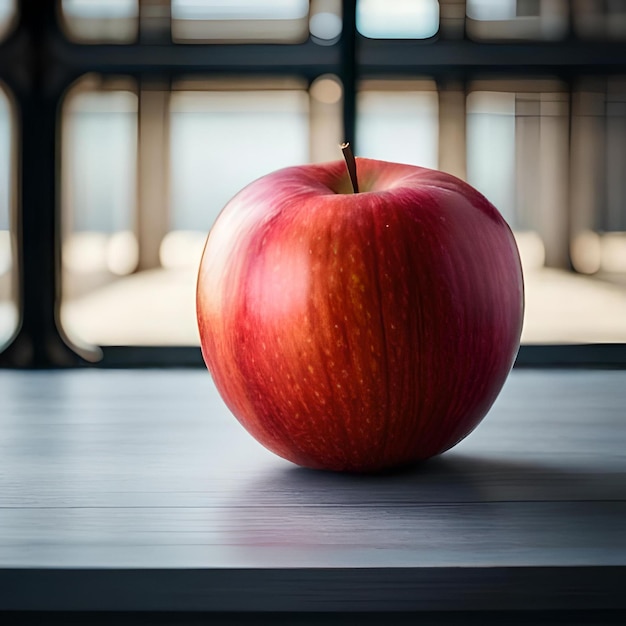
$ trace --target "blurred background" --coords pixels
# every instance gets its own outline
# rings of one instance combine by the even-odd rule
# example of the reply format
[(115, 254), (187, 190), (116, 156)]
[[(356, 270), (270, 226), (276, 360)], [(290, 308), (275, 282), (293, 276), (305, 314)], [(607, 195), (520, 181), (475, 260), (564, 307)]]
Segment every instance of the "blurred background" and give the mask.
[[(40, 26), (60, 66), (70, 67), (57, 106), (56, 155), (59, 262), (57, 322), (72, 342), (102, 346), (198, 346), (194, 294), (197, 269), (206, 235), (222, 206), (246, 183), (282, 166), (337, 159), (339, 142), (351, 138), (357, 155), (447, 170), (478, 188), (498, 207), (515, 232), (525, 268), (527, 303), (524, 344), (626, 343), (626, 69), (610, 53), (626, 45), (626, 2), (621, 0), (357, 0), (350, 15), (340, 0), (52, 0), (55, 24)], [(0, 346), (7, 344), (20, 326), (19, 214), (20, 111), (10, 82), (0, 84)], [(0, 36), (8, 43), (20, 22), (20, 2), (0, 0)], [(154, 55), (141, 57), (142, 46)], [(256, 66), (247, 64), (253, 50)], [(468, 49), (477, 59), (466, 61)]]

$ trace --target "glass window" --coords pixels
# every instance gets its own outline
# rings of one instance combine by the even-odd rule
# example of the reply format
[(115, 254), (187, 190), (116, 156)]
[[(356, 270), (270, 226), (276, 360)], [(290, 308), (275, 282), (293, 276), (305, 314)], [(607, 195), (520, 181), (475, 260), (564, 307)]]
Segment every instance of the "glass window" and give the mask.
[(10, 103), (4, 90), (0, 85), (0, 350), (6, 344), (16, 330), (18, 322), (18, 313), (16, 301), (16, 267), (14, 261), (15, 252), (13, 202), (13, 175), (14, 171), (13, 162), (13, 118)]
[(137, 243), (134, 231), (136, 196), (137, 126), (137, 96), (131, 85), (125, 81), (118, 85), (98, 85), (96, 81), (85, 80), (66, 97), (63, 109), (62, 212), (62, 283), (63, 289), (62, 322), (69, 335), (92, 344), (101, 343), (97, 332), (114, 315), (106, 298), (97, 299), (97, 291), (113, 290), (119, 277), (132, 273), (137, 264)]
[(572, 225), (573, 236), (572, 263), (579, 272), (597, 276), (610, 283), (626, 284), (626, 186), (625, 166), (626, 156), (626, 77), (612, 77), (608, 79), (588, 79), (582, 82), (573, 97), (572, 138), (572, 212)]
[(506, 84), (491, 83), (476, 84), (467, 99), (467, 180), (486, 195), (502, 213), (512, 227), (518, 243), (524, 268), (526, 289), (526, 314), (522, 339), (524, 343), (598, 343), (626, 341), (626, 220), (622, 209), (626, 196), (624, 171), (626, 136), (626, 82), (615, 81), (605, 90), (591, 89), (575, 94), (570, 128), (569, 96), (564, 86), (555, 81), (519, 82)]
[(136, 39), (138, 31), (139, 15), (139, 0), (62, 0), (61, 5), (62, 22), (68, 34), (72, 39), (83, 42), (101, 43), (105, 42), (116, 43), (129, 43)]
[(0, 40), (5, 38), (13, 26), (17, 17), (16, 0), (0, 0)]
[(567, 34), (569, 26), (568, 19), (568, 0), (467, 0), (466, 8), (467, 16), (467, 31), (469, 36), (476, 39), (489, 40), (556, 40), (564, 38)]
[(438, 97), (434, 82), (430, 81), (369, 81), (362, 84), (357, 95), (356, 151), (359, 156), (398, 162), (403, 162), (433, 168), (438, 167)]
[(172, 27), (172, 37), (178, 41), (213, 41), (266, 42), (289, 43), (304, 41), (308, 36), (309, 0), (268, 0), (261, 3), (256, 0), (234, 0), (228, 3), (221, 0), (172, 0), (171, 5)]
[(467, 101), (467, 173), (468, 181), (490, 199), (514, 229), (520, 229), (522, 217), (517, 214), (515, 195), (515, 94), (508, 92), (494, 92), (482, 91), (469, 94)]
[[(233, 195), (246, 184), (263, 175), (279, 168), (309, 162), (308, 96), (304, 89), (278, 90), (234, 90), (174, 91), (171, 103), (171, 168), (172, 202), (171, 226), (173, 230), (196, 230), (206, 233), (220, 210)], [(275, 140), (280, 135), (280, 143)]]
[(384, 0), (358, 0), (356, 17), (358, 30), (362, 35), (373, 38), (412, 39), (424, 39), (434, 36), (439, 28), (439, 2), (435, 0), (395, 0), (391, 2)]

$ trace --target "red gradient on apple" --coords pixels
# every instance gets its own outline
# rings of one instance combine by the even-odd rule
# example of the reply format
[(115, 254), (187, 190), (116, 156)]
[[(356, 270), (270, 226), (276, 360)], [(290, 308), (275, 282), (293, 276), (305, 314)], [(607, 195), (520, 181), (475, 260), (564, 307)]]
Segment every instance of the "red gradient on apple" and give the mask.
[(357, 164), (360, 193), (354, 195), (343, 161), (281, 169), (250, 184), (230, 201), (218, 218), (209, 235), (199, 271), (197, 294), (197, 312), (203, 357), (221, 395), (237, 419), (264, 446), (288, 460), (307, 467), (351, 471), (374, 471), (408, 464), (444, 452), (469, 434), (487, 413), (509, 373), (518, 350), (523, 316), (523, 279), (517, 247), (510, 229), (496, 209), (475, 189), (448, 174), (423, 168), (359, 158)]

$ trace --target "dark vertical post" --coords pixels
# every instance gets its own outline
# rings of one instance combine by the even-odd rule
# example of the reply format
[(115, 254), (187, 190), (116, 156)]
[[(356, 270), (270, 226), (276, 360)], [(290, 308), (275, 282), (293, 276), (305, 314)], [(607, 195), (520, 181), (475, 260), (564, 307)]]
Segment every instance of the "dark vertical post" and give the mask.
[(355, 139), (356, 115), (357, 63), (356, 1), (357, 0), (343, 0), (342, 11), (343, 28), (339, 44), (341, 51), (341, 78), (344, 90), (343, 107), (343, 118), (344, 140), (350, 143), (354, 150), (358, 150)]
[(28, 52), (21, 70), (26, 79), (15, 94), (18, 107), (16, 118), (20, 149), (18, 159), (18, 216), (17, 225), (19, 289), (19, 300), (21, 323), (14, 341), (0, 356), (0, 364), (21, 367), (45, 367), (73, 365), (81, 362), (82, 358), (64, 337), (59, 325), (60, 299), (60, 219), (59, 212), (57, 118), (62, 90), (52, 80), (48, 48), (49, 38), (56, 22), (55, 3), (44, 0), (24, 0), (20, 4), (19, 35), (24, 38)]

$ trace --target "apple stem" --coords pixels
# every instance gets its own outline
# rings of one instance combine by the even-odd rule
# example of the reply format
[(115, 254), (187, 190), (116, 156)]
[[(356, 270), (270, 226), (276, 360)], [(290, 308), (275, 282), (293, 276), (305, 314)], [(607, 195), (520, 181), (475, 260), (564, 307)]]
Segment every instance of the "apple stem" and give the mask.
[(353, 153), (349, 143), (345, 142), (340, 145), (345, 160), (350, 179), (354, 194), (359, 193), (358, 184), (356, 165), (356, 161)]

